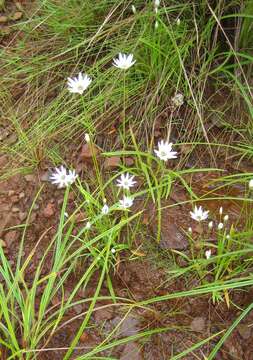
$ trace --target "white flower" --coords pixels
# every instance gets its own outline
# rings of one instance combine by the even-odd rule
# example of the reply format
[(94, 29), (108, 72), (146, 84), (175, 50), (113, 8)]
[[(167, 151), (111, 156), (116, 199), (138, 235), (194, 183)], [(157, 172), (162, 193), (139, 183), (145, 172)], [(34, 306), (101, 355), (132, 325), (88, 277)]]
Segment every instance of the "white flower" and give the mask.
[(119, 200), (120, 206), (121, 208), (125, 209), (130, 208), (133, 204), (133, 199), (131, 197), (125, 196), (124, 196), (122, 200)]
[(217, 228), (219, 229), (217, 230), (222, 230), (224, 226), (224, 224), (223, 223), (219, 223)]
[(104, 205), (101, 210), (101, 212), (104, 216), (105, 215), (109, 213), (109, 208), (107, 204), (104, 204)]
[(60, 168), (55, 168), (55, 172), (51, 174), (50, 179), (51, 183), (57, 185), (59, 189), (60, 188), (66, 187), (70, 185), (74, 182), (77, 177), (75, 170), (67, 172), (66, 168), (64, 166), (60, 166)]
[(76, 170), (69, 170), (68, 179), (69, 185), (75, 182), (75, 181), (78, 176), (75, 171)]
[(177, 95), (176, 93), (172, 99), (172, 103), (177, 107), (178, 107), (182, 106), (184, 102), (184, 98), (183, 94), (179, 93), (177, 93)]
[(230, 240), (229, 239), (231, 238), (229, 234), (226, 236), (226, 239)]
[(136, 7), (133, 5), (131, 6), (133, 14), (136, 14)]
[(115, 248), (112, 248), (111, 251), (112, 254), (115, 254), (116, 252)]
[(91, 227), (91, 223), (88, 221), (86, 224), (85, 229), (89, 230)]
[(210, 221), (208, 224), (208, 228), (211, 229), (213, 228), (213, 221)]
[(179, 17), (176, 21), (177, 26), (179, 26), (181, 23), (181, 21)]
[(224, 222), (227, 222), (229, 218), (229, 215), (225, 215), (224, 218)]
[(177, 152), (172, 151), (172, 145), (174, 144), (167, 142), (169, 141), (160, 140), (162, 141), (158, 142), (158, 150), (154, 150), (155, 153), (161, 160), (166, 161), (170, 159), (174, 159), (177, 158)]
[(117, 186), (122, 187), (124, 189), (128, 190), (135, 185), (136, 181), (132, 180), (134, 179), (134, 176), (130, 176), (130, 174), (128, 173), (124, 174), (122, 174), (120, 178), (120, 179), (117, 180), (118, 183)]
[(89, 143), (90, 141), (90, 137), (88, 133), (85, 133), (84, 137), (86, 142)]
[(82, 95), (85, 90), (87, 89), (90, 84), (92, 80), (91, 79), (88, 75), (84, 74), (84, 75), (80, 72), (78, 76), (79, 77), (69, 78), (68, 79), (68, 90), (72, 93), (78, 93)]
[(209, 249), (210, 250), (206, 250), (205, 253), (206, 259), (209, 259), (211, 256), (211, 250)]
[(192, 231), (192, 228), (190, 227), (189, 226), (188, 231), (191, 235)]
[(114, 66), (121, 69), (126, 70), (132, 66), (137, 61), (133, 60), (133, 54), (129, 54), (129, 55), (121, 53), (119, 53), (118, 58), (113, 59), (113, 66)]
[(155, 23), (155, 29), (157, 29), (159, 25), (157, 20)]
[(67, 212), (64, 212), (64, 217), (66, 218), (70, 217), (69, 216)]
[(191, 218), (199, 222), (207, 219), (208, 217), (208, 215), (209, 211), (204, 211), (202, 207), (203, 206), (199, 206), (199, 209), (196, 205), (193, 212), (190, 212)]
[(159, 7), (160, 4), (160, 0), (154, 0), (154, 3), (155, 7)]
[(223, 211), (223, 207), (220, 207), (219, 210), (219, 214), (222, 215)]
[(253, 190), (253, 180), (252, 178), (249, 182), (249, 189), (252, 190)]

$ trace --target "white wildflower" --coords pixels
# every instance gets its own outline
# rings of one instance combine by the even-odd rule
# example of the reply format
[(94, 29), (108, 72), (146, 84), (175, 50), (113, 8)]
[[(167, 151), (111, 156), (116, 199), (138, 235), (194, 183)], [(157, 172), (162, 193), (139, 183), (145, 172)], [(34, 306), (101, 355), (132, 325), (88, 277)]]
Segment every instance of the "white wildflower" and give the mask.
[(59, 189), (60, 188), (66, 187), (70, 185), (76, 180), (77, 176), (75, 172), (75, 170), (67, 172), (67, 170), (64, 166), (60, 166), (60, 168), (55, 168), (55, 172), (51, 174), (50, 179), (51, 183), (57, 185)]
[(217, 228), (219, 229), (217, 230), (222, 230), (224, 226), (224, 224), (223, 223), (219, 223)]
[(177, 107), (178, 107), (182, 106), (184, 102), (184, 98), (183, 94), (179, 93), (177, 93), (177, 95), (176, 93), (172, 99), (172, 103)]
[(178, 27), (181, 23), (181, 22), (180, 18), (177, 18), (176, 23)]
[(196, 205), (193, 212), (190, 212), (191, 218), (199, 222), (207, 219), (208, 217), (208, 215), (209, 211), (204, 211), (202, 207), (203, 206), (199, 206), (199, 209)]
[(131, 6), (133, 14), (136, 14), (136, 7), (133, 5)]
[(191, 235), (192, 231), (192, 227), (189, 227), (188, 230), (188, 231)]
[(86, 142), (89, 143), (90, 143), (90, 135), (87, 133), (85, 133), (84, 137)]
[(64, 212), (64, 217), (66, 218), (70, 217), (69, 216), (67, 212)]
[(229, 215), (225, 215), (224, 218), (224, 222), (227, 222), (229, 218)]
[(219, 214), (222, 215), (223, 211), (223, 207), (220, 207), (219, 210)]
[(159, 7), (160, 5), (160, 0), (154, 0), (154, 5), (155, 7)]
[(252, 178), (249, 182), (249, 189), (252, 190), (253, 190), (253, 180)]
[(117, 180), (117, 186), (122, 187), (124, 189), (128, 190), (136, 184), (136, 181), (132, 180), (134, 179), (134, 176), (130, 176), (130, 174), (128, 173), (124, 174), (123, 174), (119, 177), (121, 178)]
[(133, 204), (133, 198), (126, 196), (124, 196), (122, 200), (119, 200), (120, 206), (121, 208), (126, 209), (130, 208)]
[(211, 250), (209, 249), (210, 250), (206, 250), (205, 253), (206, 259), (209, 259), (211, 256)]
[(85, 229), (89, 230), (91, 227), (91, 223), (88, 221), (85, 226)]
[(157, 20), (155, 23), (155, 29), (157, 29), (159, 25)]
[(68, 90), (72, 93), (78, 93), (82, 95), (83, 93), (88, 87), (92, 81), (90, 77), (87, 75), (80, 72), (78, 76), (73, 78), (68, 78)]
[(228, 239), (228, 240), (232, 237), (229, 235), (230, 234), (226, 235), (226, 239)]
[(105, 215), (109, 213), (109, 208), (107, 204), (104, 204), (104, 205), (101, 210), (101, 212), (104, 216)]
[(166, 161), (170, 159), (174, 159), (177, 158), (177, 152), (173, 151), (172, 152), (172, 147), (173, 143), (169, 143), (168, 141), (160, 140), (162, 141), (158, 142), (158, 150), (154, 150), (155, 153), (161, 160)]
[(129, 55), (121, 53), (119, 53), (118, 58), (113, 59), (113, 66), (114, 66), (121, 69), (126, 70), (132, 66), (133, 66), (136, 61), (134, 60), (133, 59), (133, 54), (129, 54)]
[(114, 248), (112, 248), (111, 251), (112, 254), (115, 254), (116, 253), (116, 249)]
[(213, 221), (210, 221), (208, 224), (208, 228), (211, 229), (213, 228)]

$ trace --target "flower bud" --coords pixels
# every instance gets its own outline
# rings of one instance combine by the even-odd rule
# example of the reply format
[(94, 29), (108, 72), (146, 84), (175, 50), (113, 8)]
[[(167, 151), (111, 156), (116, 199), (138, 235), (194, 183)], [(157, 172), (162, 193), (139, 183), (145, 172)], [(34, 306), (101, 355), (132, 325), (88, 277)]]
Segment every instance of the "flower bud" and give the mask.
[(218, 226), (218, 230), (222, 230), (224, 226), (224, 224), (223, 223), (219, 223)]

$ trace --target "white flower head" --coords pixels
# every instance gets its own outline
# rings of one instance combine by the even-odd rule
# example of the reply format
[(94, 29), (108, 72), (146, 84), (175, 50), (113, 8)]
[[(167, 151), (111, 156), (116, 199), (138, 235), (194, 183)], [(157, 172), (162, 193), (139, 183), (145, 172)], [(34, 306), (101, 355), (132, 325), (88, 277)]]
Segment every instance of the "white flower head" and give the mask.
[(176, 93), (172, 99), (172, 103), (177, 107), (178, 107), (182, 106), (184, 102), (184, 98), (183, 94), (179, 93)]
[(134, 176), (130, 176), (130, 174), (128, 173), (124, 174), (123, 174), (119, 177), (121, 178), (117, 180), (117, 186), (122, 187), (124, 189), (128, 190), (136, 184), (136, 181), (132, 180), (134, 179)]
[(114, 66), (120, 69), (126, 70), (132, 66), (133, 66), (136, 61), (134, 60), (133, 59), (133, 54), (129, 54), (129, 55), (121, 53), (119, 53), (118, 56), (118, 58), (114, 58), (113, 61), (113, 66)]
[(90, 143), (90, 139), (91, 141), (90, 136), (88, 133), (85, 133), (84, 137), (86, 142), (89, 143)]
[(208, 224), (208, 228), (211, 229), (213, 228), (213, 221), (210, 221)]
[(253, 180), (252, 178), (249, 182), (249, 189), (252, 190), (253, 190)]
[(224, 218), (224, 222), (227, 222), (229, 218), (229, 215), (225, 215)]
[(136, 7), (133, 5), (131, 6), (133, 14), (136, 14)]
[(66, 187), (70, 185), (76, 180), (77, 176), (75, 172), (75, 170), (67, 172), (67, 170), (64, 166), (60, 166), (60, 168), (55, 168), (55, 172), (52, 173), (50, 177), (50, 179), (51, 183), (56, 185), (59, 187), (57, 188), (62, 188)]
[(155, 28), (156, 30), (159, 26), (159, 24), (157, 20), (155, 23)]
[(159, 7), (160, 5), (160, 0), (154, 0), (154, 5), (155, 7)]
[(222, 215), (223, 211), (223, 207), (220, 207), (219, 210), (219, 214)]
[(83, 93), (88, 87), (92, 81), (90, 77), (87, 75), (80, 72), (77, 77), (72, 78), (68, 78), (68, 90), (72, 93), (78, 93), (82, 95)]
[(116, 253), (116, 249), (114, 248), (112, 248), (111, 251), (112, 254), (115, 254)]
[(189, 227), (188, 230), (188, 231), (191, 235), (192, 231), (192, 227)]
[(232, 237), (229, 235), (230, 234), (226, 235), (226, 239), (228, 239), (228, 240)]
[(210, 250), (206, 250), (205, 253), (206, 259), (209, 259), (211, 256), (211, 250), (209, 249)]
[(91, 223), (88, 221), (85, 226), (85, 229), (89, 230), (91, 227)]
[(122, 209), (126, 209), (130, 208), (133, 204), (133, 198), (126, 196), (124, 196), (122, 200), (119, 200), (120, 206)]
[(204, 211), (202, 207), (203, 206), (199, 206), (199, 209), (196, 205), (193, 212), (190, 212), (191, 218), (199, 222), (207, 219), (208, 217), (208, 215), (209, 211)]
[(174, 159), (177, 158), (177, 152), (173, 151), (172, 150), (172, 145), (174, 144), (167, 142), (169, 141), (160, 140), (162, 141), (158, 142), (158, 150), (154, 150), (154, 151), (158, 158), (159, 158), (164, 161), (166, 161), (170, 159)]
[(107, 204), (104, 204), (104, 205), (101, 210), (101, 212), (104, 216), (105, 215), (109, 213), (109, 208)]
[(219, 229), (217, 230), (222, 230), (224, 226), (224, 224), (223, 223), (219, 223), (217, 227)]
[(177, 18), (176, 23), (178, 27), (181, 23), (181, 22), (180, 18)]

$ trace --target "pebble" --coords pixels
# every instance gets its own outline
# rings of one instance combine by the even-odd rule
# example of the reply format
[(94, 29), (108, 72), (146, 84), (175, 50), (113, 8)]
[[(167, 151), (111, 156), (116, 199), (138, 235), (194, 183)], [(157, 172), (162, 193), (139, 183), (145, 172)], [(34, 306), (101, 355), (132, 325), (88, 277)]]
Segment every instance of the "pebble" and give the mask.
[(25, 212), (19, 212), (18, 216), (20, 221), (24, 221), (26, 219), (27, 215), (27, 213)]
[(25, 197), (25, 193), (23, 192), (22, 191), (19, 195), (19, 199), (21, 199)]
[(8, 192), (8, 196), (13, 196), (15, 193), (15, 191), (13, 190), (9, 190)]
[(8, 21), (8, 17), (6, 16), (0, 16), (0, 23), (6, 23)]
[(206, 319), (205, 318), (200, 316), (201, 317), (195, 317), (191, 323), (190, 326), (191, 330), (197, 332), (203, 332), (205, 328), (206, 323)]
[(50, 203), (48, 203), (44, 209), (43, 211), (43, 215), (47, 218), (48, 218), (52, 217), (55, 213), (55, 208), (54, 204)]
[(16, 230), (12, 230), (8, 232), (7, 232), (4, 237), (4, 239), (8, 247), (10, 247), (13, 242), (17, 239), (18, 233)]
[(31, 174), (27, 174), (29, 175), (25, 175), (24, 177), (27, 182), (35, 182), (35, 176)]

